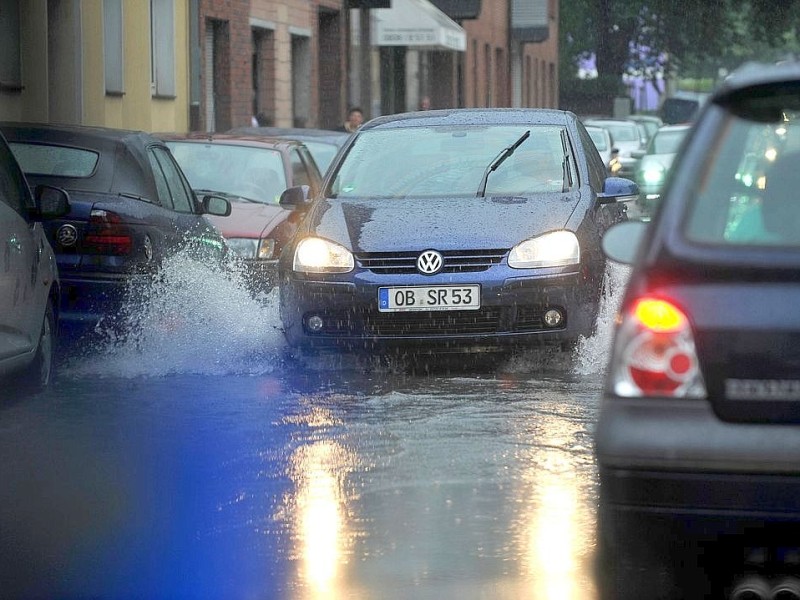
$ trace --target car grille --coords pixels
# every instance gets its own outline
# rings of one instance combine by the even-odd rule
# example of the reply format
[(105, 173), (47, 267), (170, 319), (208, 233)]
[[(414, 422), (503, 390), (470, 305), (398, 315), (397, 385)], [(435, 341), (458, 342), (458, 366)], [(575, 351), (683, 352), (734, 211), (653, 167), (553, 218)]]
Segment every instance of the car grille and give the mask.
[[(499, 264), (508, 250), (504, 249), (490, 249), (488, 250), (468, 250), (446, 251), (441, 252), (445, 263), (441, 273), (454, 273), (479, 272), (488, 270), (491, 266)], [(420, 252), (388, 252), (384, 253), (356, 253), (356, 258), (361, 268), (380, 274), (407, 274), (418, 273), (416, 263)]]
[(318, 314), (323, 318), (324, 328), (316, 334), (322, 335), (368, 337), (439, 336), (458, 335), (482, 335), (504, 333), (542, 331), (546, 329), (543, 318), (544, 306), (525, 306), (515, 309), (508, 307), (484, 307), (478, 310), (458, 311), (421, 311), (386, 313), (371, 311), (328, 311)]

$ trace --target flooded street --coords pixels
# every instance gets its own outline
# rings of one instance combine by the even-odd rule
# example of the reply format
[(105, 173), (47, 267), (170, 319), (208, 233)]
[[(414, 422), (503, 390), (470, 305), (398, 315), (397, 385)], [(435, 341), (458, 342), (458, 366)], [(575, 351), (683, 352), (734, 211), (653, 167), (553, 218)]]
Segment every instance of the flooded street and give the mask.
[[(7, 399), (0, 405), (0, 575), (10, 596), (41, 597), (170, 598), (180, 597), (325, 599), (332, 598), (594, 598), (593, 564), (596, 491), (592, 438), (615, 298), (612, 293), (595, 337), (584, 342), (572, 357), (530, 352), (493, 368), (410, 372), (400, 366), (336, 356), (297, 360), (286, 355), (273, 298), (255, 301), (225, 274), (194, 273), (185, 263), (167, 271), (163, 284), (127, 317), (137, 322), (139, 334), (73, 352), (50, 390), (35, 397)], [(611, 273), (609, 290), (617, 290), (625, 274)]]

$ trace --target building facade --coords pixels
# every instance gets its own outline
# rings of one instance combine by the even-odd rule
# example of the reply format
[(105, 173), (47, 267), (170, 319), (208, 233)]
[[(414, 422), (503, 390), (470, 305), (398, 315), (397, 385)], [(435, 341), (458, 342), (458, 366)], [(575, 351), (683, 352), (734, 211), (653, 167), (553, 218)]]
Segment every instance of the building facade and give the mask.
[(418, 109), (424, 98), (431, 108), (529, 106), (558, 107), (558, 0), (0, 0), (0, 120), (74, 123), (156, 131), (222, 131), (251, 124), (255, 118), (275, 126), (334, 128), (341, 124), (349, 107), (359, 105), (367, 117)]

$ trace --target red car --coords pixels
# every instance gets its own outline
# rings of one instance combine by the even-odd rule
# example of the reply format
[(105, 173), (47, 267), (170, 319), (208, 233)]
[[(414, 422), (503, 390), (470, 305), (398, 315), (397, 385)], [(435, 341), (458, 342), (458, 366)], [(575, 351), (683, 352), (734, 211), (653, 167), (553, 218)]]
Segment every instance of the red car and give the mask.
[(298, 141), (249, 135), (191, 133), (187, 135), (160, 135), (186, 175), (193, 189), (198, 193), (220, 195), (232, 201), (231, 216), (224, 218), (209, 218), (226, 239), (229, 248), (245, 262), (255, 292), (266, 291), (274, 284), (278, 258), (283, 247), (295, 232), (301, 214), (278, 205), (281, 193), (289, 187), (309, 185), (311, 194), (316, 194), (321, 184), (321, 177), (318, 167), (305, 145)]

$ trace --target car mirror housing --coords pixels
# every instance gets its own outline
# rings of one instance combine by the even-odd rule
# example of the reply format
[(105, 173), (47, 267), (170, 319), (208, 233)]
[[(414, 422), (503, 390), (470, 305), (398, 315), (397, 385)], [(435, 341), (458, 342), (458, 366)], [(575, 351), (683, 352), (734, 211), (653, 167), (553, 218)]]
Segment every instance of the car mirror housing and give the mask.
[(288, 188), (280, 196), (279, 204), (284, 208), (291, 210), (297, 210), (307, 207), (310, 203), (310, 187), (307, 185), (301, 185)]
[(637, 184), (629, 179), (617, 177), (607, 177), (604, 183), (603, 192), (597, 195), (597, 197), (601, 204), (607, 204), (615, 202), (621, 202), (633, 200), (637, 198), (639, 194), (639, 189)]
[(218, 216), (229, 216), (231, 213), (231, 204), (229, 200), (220, 196), (210, 195), (204, 196), (202, 201), (203, 213)]
[(47, 185), (38, 185), (35, 190), (35, 208), (32, 212), (33, 217), (39, 219), (52, 219), (66, 216), (70, 211), (69, 195), (65, 189)]
[(637, 255), (649, 223), (637, 220), (621, 222), (613, 225), (603, 234), (602, 241), (602, 248), (604, 253), (610, 260), (624, 264), (633, 264)]

